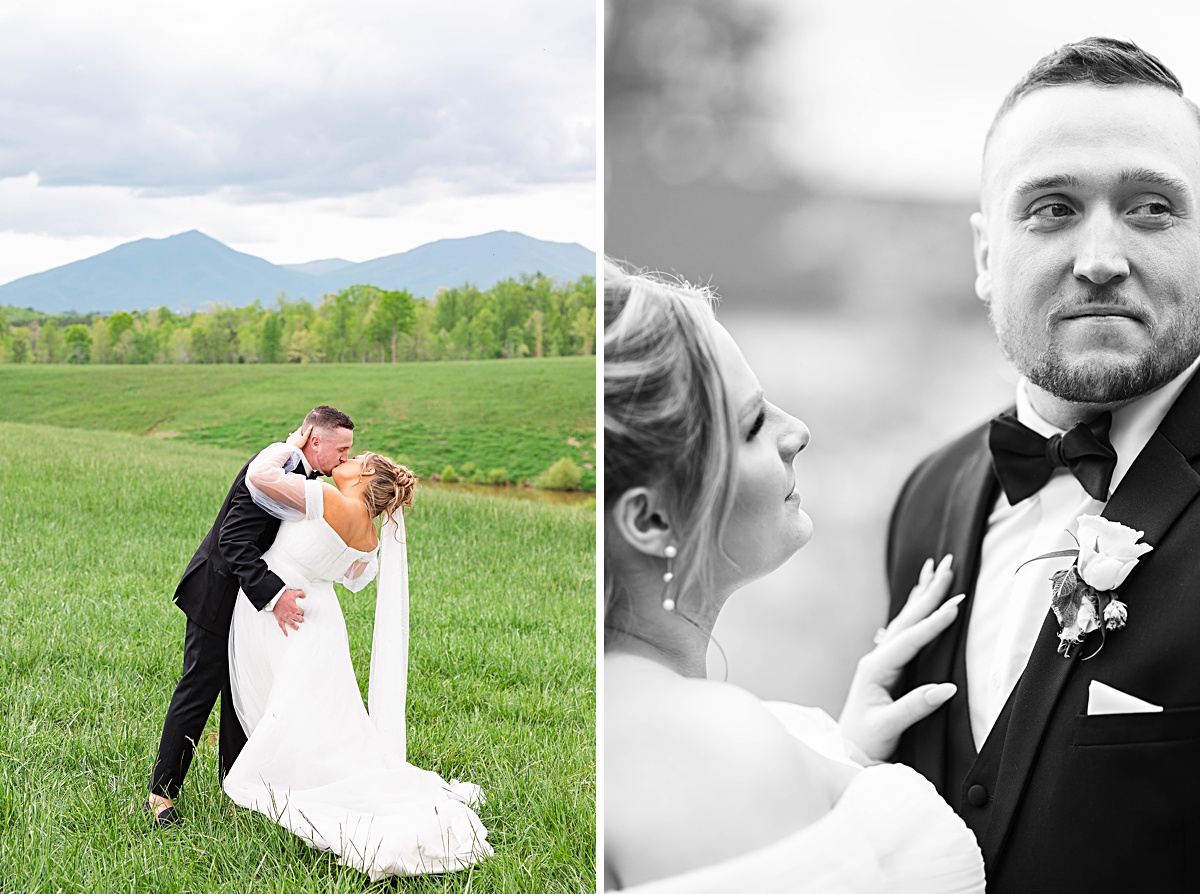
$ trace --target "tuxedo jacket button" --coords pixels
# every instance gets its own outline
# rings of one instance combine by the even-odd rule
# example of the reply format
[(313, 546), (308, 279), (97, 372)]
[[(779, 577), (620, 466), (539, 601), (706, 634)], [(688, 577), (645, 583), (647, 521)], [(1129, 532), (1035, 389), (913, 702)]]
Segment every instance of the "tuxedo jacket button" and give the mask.
[(970, 787), (967, 791), (967, 800), (972, 806), (979, 807), (983, 807), (988, 801), (989, 797), (987, 789), (983, 785), (975, 784)]

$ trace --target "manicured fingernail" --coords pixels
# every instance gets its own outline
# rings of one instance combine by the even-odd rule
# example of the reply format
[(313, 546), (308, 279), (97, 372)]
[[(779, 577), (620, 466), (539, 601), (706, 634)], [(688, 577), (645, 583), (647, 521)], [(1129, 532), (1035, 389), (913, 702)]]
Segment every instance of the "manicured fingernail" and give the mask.
[(952, 554), (946, 554), (937, 566), (937, 571), (942, 571), (947, 570), (951, 567), (953, 558)]
[(946, 682), (939, 684), (926, 692), (924, 697), (927, 703), (932, 706), (940, 705), (946, 702), (956, 693), (957, 689), (955, 684)]
[(966, 593), (962, 593), (955, 596), (943, 603), (943, 607), (952, 606), (958, 606), (965, 598)]
[(925, 584), (930, 580), (933, 574), (934, 563), (932, 558), (927, 558), (921, 568), (918, 579), (918, 583)]

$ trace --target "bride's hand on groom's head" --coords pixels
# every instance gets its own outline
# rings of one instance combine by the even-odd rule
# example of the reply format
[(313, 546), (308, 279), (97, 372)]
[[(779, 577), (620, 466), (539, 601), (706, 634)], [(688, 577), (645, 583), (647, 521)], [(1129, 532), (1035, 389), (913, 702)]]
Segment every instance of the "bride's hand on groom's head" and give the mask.
[(312, 431), (312, 426), (303, 426), (290, 434), (286, 439), (286, 443), (294, 447), (301, 449), (305, 446)]
[(891, 623), (877, 634), (875, 649), (860, 659), (839, 722), (844, 735), (874, 761), (887, 760), (895, 750), (900, 736), (908, 727), (932, 713), (954, 695), (956, 688), (952, 683), (925, 684), (895, 699), (892, 691), (903, 669), (921, 649), (948, 628), (956, 618), (963, 595), (945, 599), (952, 577), (950, 556), (946, 556), (935, 568), (932, 559), (927, 561), (903, 609)]

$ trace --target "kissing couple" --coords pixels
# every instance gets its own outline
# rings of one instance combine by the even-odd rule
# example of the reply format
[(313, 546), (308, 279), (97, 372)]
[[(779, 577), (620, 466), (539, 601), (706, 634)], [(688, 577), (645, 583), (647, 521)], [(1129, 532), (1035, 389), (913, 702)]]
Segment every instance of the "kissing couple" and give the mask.
[[(476, 785), (449, 780), (407, 763), (405, 724), (409, 620), (405, 511), (412, 505), (417, 479), (409, 469), (370, 451), (350, 457), (354, 425), (345, 413), (324, 404), (308, 413), (299, 429), (282, 442), (268, 445), (238, 472), (212, 527), (188, 565), (174, 598), (187, 617), (182, 676), (169, 703), (145, 809), (164, 828), (182, 821), (173, 805), (216, 697), (221, 694), (220, 771), (224, 789), (237, 805), (266, 815), (314, 847), (335, 852), (341, 861), (376, 880), (385, 876), (448, 872), (465, 868), (492, 853), (484, 826), (471, 808), (483, 800)], [(333, 584), (358, 592), (377, 579), (368, 707), (363, 704), (351, 660), (345, 622)]]
[(1002, 351), (1020, 374), (1012, 407), (930, 456), (911, 474), (895, 502), (886, 551), (891, 620), (858, 666), (838, 723), (816, 709), (762, 701), (742, 689), (705, 679), (705, 657), (716, 618), (732, 592), (775, 569), (810, 539), (812, 524), (801, 508), (792, 462), (810, 439), (804, 424), (770, 402), (735, 342), (714, 316), (710, 292), (610, 263), (605, 269), (605, 887), (654, 894), (722, 892), (983, 892), (1045, 891), (1193, 890), (1200, 750), (1200, 435), (1200, 112), (1164, 63), (1132, 43), (1097, 36), (1061, 47), (1037, 62), (1004, 98), (985, 141), (980, 209), (972, 217), (977, 295), (986, 305)]

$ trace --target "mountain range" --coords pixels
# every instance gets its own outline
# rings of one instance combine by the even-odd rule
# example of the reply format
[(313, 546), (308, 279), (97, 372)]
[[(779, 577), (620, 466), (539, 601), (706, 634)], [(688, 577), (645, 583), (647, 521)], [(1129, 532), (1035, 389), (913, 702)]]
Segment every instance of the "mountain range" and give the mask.
[(390, 290), (406, 290), (417, 297), (433, 297), (439, 287), (458, 287), (468, 283), (485, 291), (504, 279), (540, 273), (566, 281), (595, 273), (595, 254), (577, 243), (548, 242), (510, 231), (498, 231), (470, 237), (438, 240), (401, 253), (361, 262), (327, 259), (280, 266), (253, 255), (239, 252), (196, 230), (161, 239), (144, 238), (117, 246), (109, 251), (0, 285), (0, 304), (52, 313), (106, 313), (159, 307), (200, 309), (210, 302), (238, 308), (259, 300), (268, 305), (282, 291), (290, 298), (318, 299), (354, 284), (364, 284)]

